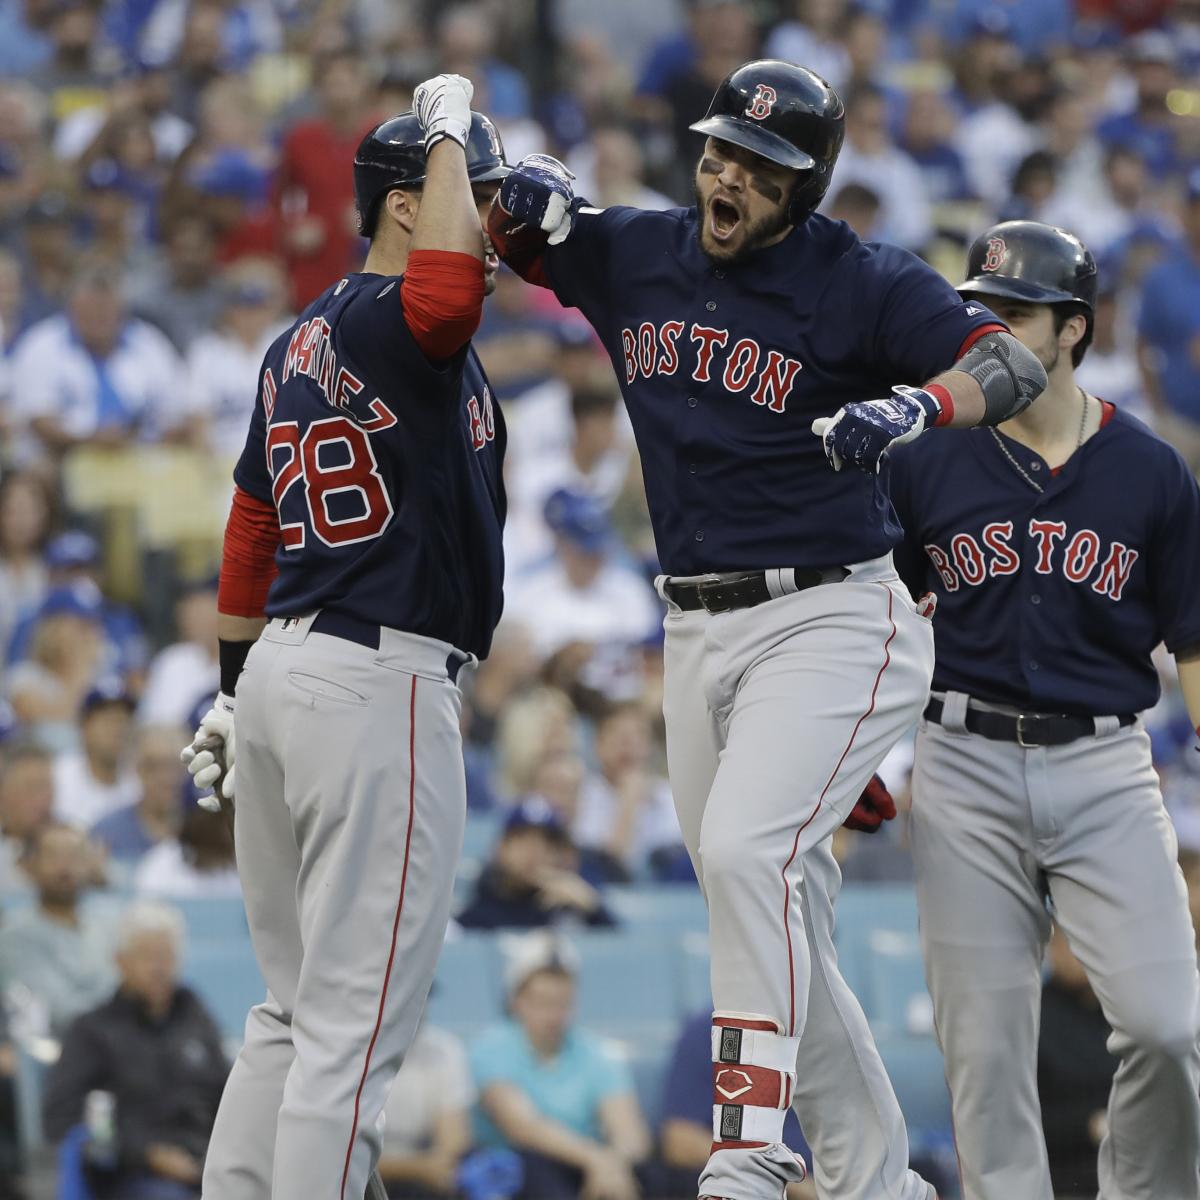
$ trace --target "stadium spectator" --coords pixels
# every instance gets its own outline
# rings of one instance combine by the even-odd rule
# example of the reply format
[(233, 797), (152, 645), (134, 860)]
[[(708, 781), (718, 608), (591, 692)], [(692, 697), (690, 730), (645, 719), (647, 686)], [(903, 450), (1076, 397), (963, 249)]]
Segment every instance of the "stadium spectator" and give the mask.
[(293, 125), (284, 139), (275, 187), (277, 231), (289, 278), (292, 305), (298, 312), (342, 273), (360, 268), (363, 243), (358, 235), (351, 172), (330, 170), (330, 163), (350, 163), (363, 136), (376, 120), (369, 72), (360, 53), (348, 47), (316, 58), (313, 64), (318, 113)]
[(186, 773), (179, 759), (179, 747), (187, 742), (182, 727), (164, 726), (141, 726), (133, 735), (133, 761), (138, 783), (138, 796), (135, 802), (108, 814), (95, 823), (91, 830), (91, 838), (107, 850), (109, 859), (130, 874), (142, 857), (159, 843), (178, 836), (183, 814), (182, 803), (191, 796), (185, 793)]
[(1049, 977), (1043, 987), (1037, 1078), (1052, 1184), (1057, 1195), (1076, 1196), (1097, 1194), (1097, 1151), (1106, 1129), (1108, 1098), (1117, 1061), (1106, 1049), (1110, 1030), (1082, 966), (1072, 953), (1060, 928), (1055, 927), (1048, 946)]
[(104, 643), (102, 625), (103, 603), (98, 589), (88, 581), (80, 581), (70, 585), (51, 589), (40, 606), (32, 635), (29, 656), (7, 671), (6, 686), (8, 698), (20, 723), (56, 749), (73, 749), (79, 740), (75, 722), (85, 696), (101, 676), (104, 656)]
[(142, 903), (132, 906), (121, 919), (116, 960), (120, 980), (115, 995), (80, 1016), (68, 1029), (61, 1056), (48, 1077), (43, 1107), (46, 1133), (52, 1141), (60, 1141), (83, 1120), (87, 1095), (96, 1090), (111, 1094), (117, 1129), (109, 1167), (93, 1166), (88, 1180), (97, 1200), (192, 1200), (199, 1196), (201, 1166), (228, 1069), (217, 1026), (199, 998), (178, 980), (184, 930), (182, 917), (173, 909)]
[(186, 52), (188, 38), (195, 35), (191, 23), (192, 11), (197, 8), (211, 8), (211, 36), (215, 35), (218, 61), (230, 71), (243, 71), (259, 55), (275, 52), (282, 48), (284, 31), (275, 6), (268, 0), (220, 0), (216, 3), (192, 3), (188, 0), (159, 0), (142, 30), (140, 45), (143, 56), (153, 62), (166, 62)]
[(52, 46), (52, 56), (30, 74), (29, 79), (48, 99), (51, 118), (57, 123), (82, 108), (102, 103), (115, 65), (101, 37), (100, 13), (102, 6), (100, 0), (55, 0), (43, 10), (48, 23), (46, 27)]
[(834, 220), (845, 221), (863, 241), (879, 241), (879, 228), (882, 203), (878, 192), (864, 184), (849, 183), (836, 190), (829, 204), (827, 215)]
[(638, 700), (613, 706), (596, 724), (593, 747), (599, 770), (587, 776), (582, 784), (572, 831), (575, 842), (601, 869), (603, 877), (615, 882), (626, 882), (644, 874), (667, 875), (682, 857), (686, 857), (669, 783), (653, 761), (654, 748), (649, 718)]
[(592, 926), (610, 926), (615, 923), (598, 890), (590, 884), (570, 865), (575, 855), (566, 826), (545, 800), (535, 797), (516, 805), (509, 813), (491, 859), (477, 880), (473, 895), (457, 918), (463, 928), (483, 929), (540, 927), (563, 921), (577, 921)]
[[(48, 189), (35, 197), (25, 214), (18, 234), (11, 246), (22, 265), (22, 293), (19, 328), (22, 332), (58, 313), (63, 305), (80, 250), (76, 233), (76, 208), (66, 193)], [(15, 374), (11, 383), (14, 393), (17, 383)]]
[(661, 622), (661, 611), (648, 584), (635, 571), (615, 560), (613, 530), (602, 502), (588, 495), (559, 488), (545, 500), (544, 517), (555, 539), (555, 557), (546, 565), (513, 582), (508, 594), (508, 613), (530, 629), (538, 655), (546, 659), (574, 642), (591, 647), (587, 682), (596, 690), (617, 699), (626, 697), (635, 668), (635, 648), (656, 634)]
[(954, 113), (947, 99), (940, 91), (930, 87), (914, 89), (908, 96), (899, 148), (911, 158), (921, 170), (931, 203), (937, 204), (970, 200), (973, 196), (962, 157), (953, 144)]
[(1116, 144), (1105, 151), (1101, 185), (1085, 192), (1067, 193), (1060, 190), (1045, 207), (1042, 217), (1045, 221), (1068, 228), (1102, 256), (1107, 255), (1141, 224), (1157, 222), (1151, 207), (1150, 181), (1144, 160), (1132, 149)]
[(1184, 216), (1185, 241), (1180, 253), (1174, 254), (1147, 274), (1142, 288), (1139, 325), (1140, 357), (1146, 391), (1155, 412), (1155, 422), (1159, 432), (1177, 447), (1195, 472), (1200, 472), (1200, 169), (1190, 174)]
[(179, 419), (175, 402), (182, 365), (167, 338), (157, 328), (127, 314), (119, 269), (101, 262), (82, 267), (71, 283), (67, 311), (38, 323), (25, 334), (13, 358), (14, 407), (47, 449), (62, 452), (79, 445), (122, 446), (136, 440), (156, 440)]
[(241, 886), (236, 867), (231, 826), (226, 815), (207, 811), (195, 804), (189, 790), (177, 837), (160, 840), (144, 855), (133, 874), (133, 888), (142, 897), (169, 900), (232, 897), (241, 896)]
[(47, 586), (47, 572), (41, 558), (41, 552), (47, 540), (51, 518), (51, 495), (44, 478), (33, 472), (11, 471), (0, 476), (0, 662), (6, 657), (5, 653), (20, 617), (36, 610), (44, 598)]
[(0, 989), (21, 1006), (31, 1002), (33, 1028), (39, 1026), (59, 1037), (70, 1021), (108, 996), (114, 983), (111, 924), (82, 903), (94, 862), (87, 840), (79, 829), (56, 822), (44, 822), (30, 831), (24, 866), (34, 885), (37, 900), (33, 906), (10, 916), (0, 928)]
[(631, 1076), (605, 1045), (573, 1023), (577, 954), (556, 939), (535, 935), (522, 941), (510, 957), (505, 976), (510, 1019), (480, 1035), (470, 1048), (471, 1063), (481, 1102), (480, 1142), (485, 1145), (509, 1145), (521, 1154), (525, 1169), (523, 1200), (565, 1200), (581, 1195), (613, 1200), (634, 1200), (642, 1193), (635, 1170), (650, 1157), (651, 1139), (635, 1095)]
[(284, 279), (277, 260), (246, 257), (230, 265), (221, 276), (223, 311), (215, 327), (196, 336), (187, 355), (186, 406), (190, 439), (231, 466), (242, 452), (257, 390), (258, 375), (266, 350), (287, 325)]
[(793, 0), (784, 10), (791, 14), (776, 25), (767, 39), (766, 52), (770, 58), (781, 58), (786, 62), (800, 63), (830, 82), (836, 91), (843, 88), (850, 74), (850, 58), (842, 38), (847, 6), (846, 0)]
[(179, 639), (161, 650), (151, 661), (138, 711), (141, 723), (191, 726), (188, 719), (200, 701), (214, 696), (219, 685), (219, 672), (216, 609), (217, 579), (210, 577), (185, 586), (175, 606), (175, 626)]
[(130, 740), (133, 726), (134, 700), (119, 680), (105, 679), (89, 690), (82, 703), (79, 718), (79, 748), (58, 754), (55, 764), (55, 814), (60, 819), (85, 828), (136, 801), (138, 789), (137, 781), (129, 763)]
[(1039, 149), (1032, 151), (1021, 160), (1013, 174), (1010, 187), (1010, 195), (997, 212), (1003, 220), (1043, 220), (1046, 216), (1047, 205), (1054, 200), (1057, 182), (1057, 160), (1048, 152)]
[(521, 73), (495, 56), (493, 51), (498, 39), (495, 10), (473, 1), (446, 9), (438, 20), (436, 47), (441, 70), (466, 76), (475, 84), (474, 108), (485, 111), (501, 124), (530, 115), (528, 87)]
[(577, 177), (576, 190), (597, 207), (624, 205), (645, 209), (667, 209), (677, 206), (675, 201), (645, 184), (645, 158), (641, 142), (627, 126), (611, 122), (593, 128), (589, 140), (580, 144), (578, 153), (570, 157), (569, 165)]
[(885, 91), (873, 84), (863, 84), (846, 96), (846, 137), (836, 170), (837, 187), (843, 188), (849, 183), (859, 183), (877, 192), (882, 203), (879, 238), (919, 251), (930, 239), (932, 232), (927, 186), (920, 170), (912, 158), (892, 142), (887, 123), (887, 101)]
[[(694, 1191), (697, 1178), (710, 1156), (712, 1139), (712, 1006), (685, 1019), (675, 1042), (666, 1076), (661, 1126), (659, 1131), (660, 1151), (663, 1161), (674, 1177), (672, 1181), (683, 1195), (688, 1184)], [(789, 1111), (784, 1124), (784, 1144), (811, 1165), (811, 1155), (793, 1111)], [(816, 1200), (815, 1184), (810, 1180), (787, 1187), (787, 1200)]]
[(511, 700), (530, 685), (536, 676), (539, 664), (533, 653), (531, 638), (527, 629), (517, 621), (505, 619), (497, 628), (489, 655), (480, 665), (465, 703), (465, 738), (468, 745), (490, 753), (495, 743), (500, 716)]
[(1076, 370), (1076, 381), (1088, 393), (1102, 398), (1152, 425), (1155, 417), (1147, 402), (1133, 338), (1129, 334), (1128, 312), (1121, 303), (1115, 273), (1101, 269), (1093, 323), (1093, 340), (1086, 357)]
[(214, 325), (224, 303), (216, 259), (216, 238), (212, 221), (199, 211), (183, 211), (164, 225), (161, 255), (132, 271), (129, 284), (130, 309), (142, 319), (155, 323), (165, 332), (179, 352), (186, 352), (192, 341)]
[(1127, 60), (1132, 71), (1136, 92), (1133, 104), (1128, 108), (1104, 119), (1097, 127), (1098, 136), (1107, 144), (1129, 150), (1145, 163), (1151, 174), (1161, 181), (1180, 166), (1180, 117), (1172, 113), (1168, 105), (1168, 97), (1177, 83), (1177, 52), (1169, 35), (1163, 30), (1146, 30), (1130, 40), (1127, 46)]
[(0, 756), (0, 894), (30, 890), (33, 881), (28, 872), (27, 845), (37, 830), (51, 819), (54, 799), (53, 755), (35, 741), (25, 740), (6, 743)]
[(413, 1200), (457, 1194), (456, 1179), (460, 1162), (472, 1144), (471, 1115), (477, 1096), (466, 1048), (456, 1036), (423, 1020), (408, 1050), (384, 1108), (383, 1144), (378, 1170), (392, 1200)]
[(502, 711), (496, 735), (496, 771), (502, 793), (511, 798), (530, 791), (535, 770), (547, 754), (556, 751), (577, 751), (580, 741), (577, 715), (569, 697), (559, 689), (552, 686), (539, 686), (517, 695)]

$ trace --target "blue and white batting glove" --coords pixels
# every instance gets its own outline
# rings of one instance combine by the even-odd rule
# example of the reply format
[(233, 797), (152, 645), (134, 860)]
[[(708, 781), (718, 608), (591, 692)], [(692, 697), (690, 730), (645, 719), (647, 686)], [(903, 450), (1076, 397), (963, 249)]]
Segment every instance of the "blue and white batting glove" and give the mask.
[(427, 154), (441, 138), (450, 138), (465, 149), (472, 121), (470, 104), (473, 96), (473, 84), (465, 77), (454, 74), (441, 74), (421, 83), (415, 90), (413, 98), (413, 109), (425, 135), (425, 147)]
[(821, 417), (812, 422), (812, 432), (822, 438), (825, 454), (833, 468), (839, 472), (847, 463), (867, 473), (878, 473), (882, 460), (890, 447), (912, 441), (941, 418), (944, 410), (937, 397), (928, 390), (901, 385), (892, 388), (893, 398), (851, 403), (844, 406), (832, 417)]
[(557, 245), (569, 235), (572, 222), (572, 205), (575, 199), (572, 182), (576, 178), (565, 165), (553, 157), (541, 153), (524, 156), (501, 183), (498, 199), (501, 208), (522, 224), (533, 226), (548, 234), (548, 244)]
[(181, 751), (180, 757), (197, 787), (201, 789), (212, 789), (213, 794), (200, 797), (197, 802), (200, 807), (212, 812), (220, 812), (222, 798), (231, 802), (234, 798), (234, 763), (235, 757), (234, 698), (218, 692), (211, 708), (202, 719), (192, 742)]

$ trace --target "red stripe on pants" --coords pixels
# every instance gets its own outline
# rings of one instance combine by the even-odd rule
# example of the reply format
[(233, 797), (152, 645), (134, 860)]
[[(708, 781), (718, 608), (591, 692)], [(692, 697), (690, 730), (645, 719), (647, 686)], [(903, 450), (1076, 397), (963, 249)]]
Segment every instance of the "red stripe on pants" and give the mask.
[(345, 1200), (345, 1192), (359, 1120), (361, 1097), (382, 1023), (395, 956), (399, 927), (404, 901), (415, 809), (415, 703), (417, 679), (414, 675), (410, 695), (410, 737), (409, 742), (410, 764), (410, 805), (399, 895), (394, 917), (389, 954), (375, 1025), (367, 1051), (361, 1078), (355, 1095), (353, 1123), (345, 1157), (340, 1193), (341, 1200)]

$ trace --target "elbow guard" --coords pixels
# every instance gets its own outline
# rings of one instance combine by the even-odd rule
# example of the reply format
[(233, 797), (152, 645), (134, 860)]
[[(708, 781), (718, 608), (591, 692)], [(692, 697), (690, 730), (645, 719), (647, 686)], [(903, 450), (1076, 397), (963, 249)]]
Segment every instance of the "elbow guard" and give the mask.
[(979, 384), (985, 398), (985, 412), (980, 424), (990, 426), (998, 425), (1020, 413), (1041, 394), (1048, 382), (1045, 371), (1035, 355), (1008, 331), (993, 331), (982, 336), (954, 366), (953, 370), (968, 374)]

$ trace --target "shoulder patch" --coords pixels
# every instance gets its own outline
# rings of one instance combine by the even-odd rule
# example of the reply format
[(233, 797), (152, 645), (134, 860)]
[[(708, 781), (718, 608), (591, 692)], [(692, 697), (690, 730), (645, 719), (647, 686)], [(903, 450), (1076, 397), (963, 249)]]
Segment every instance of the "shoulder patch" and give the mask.
[(342, 278), (336, 286), (333, 294), (336, 296), (342, 292), (348, 284), (348, 278)]
[(376, 299), (381, 299), (389, 293), (396, 285), (396, 281), (392, 280), (377, 294)]

